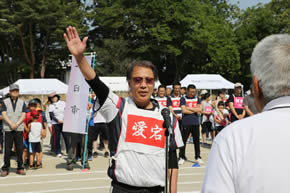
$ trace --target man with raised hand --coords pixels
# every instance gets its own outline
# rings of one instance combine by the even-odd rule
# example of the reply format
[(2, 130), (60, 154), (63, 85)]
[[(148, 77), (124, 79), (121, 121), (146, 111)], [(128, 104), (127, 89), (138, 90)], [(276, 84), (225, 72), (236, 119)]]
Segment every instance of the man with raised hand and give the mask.
[[(136, 192), (150, 192), (154, 193), (163, 192), (165, 173), (164, 151), (165, 141), (163, 123), (164, 122), (161, 113), (162, 108), (157, 101), (151, 98), (153, 91), (155, 82), (158, 78), (156, 67), (150, 61), (136, 61), (128, 67), (126, 76), (130, 90), (130, 96), (125, 99), (120, 97), (115, 94), (100, 80), (98, 76), (88, 63), (83, 54), (86, 47), (87, 36), (81, 41), (75, 27), (67, 27), (67, 33), (64, 37), (71, 54), (75, 57), (80, 69), (88, 83), (95, 92), (97, 99), (93, 108), (102, 113), (108, 124), (111, 162), (108, 170), (108, 174), (112, 180), (111, 192), (115, 193)], [(174, 127), (179, 125), (173, 123)]]

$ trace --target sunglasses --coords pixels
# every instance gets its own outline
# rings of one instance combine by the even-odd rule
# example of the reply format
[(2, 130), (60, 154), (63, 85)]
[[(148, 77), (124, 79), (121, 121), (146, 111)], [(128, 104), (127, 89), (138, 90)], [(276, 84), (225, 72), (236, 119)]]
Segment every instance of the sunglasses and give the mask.
[(144, 82), (148, 85), (153, 85), (154, 83), (154, 78), (145, 77), (147, 78), (139, 77), (133, 77), (132, 79), (135, 85), (136, 84), (137, 85), (142, 83), (144, 79), (146, 81)]

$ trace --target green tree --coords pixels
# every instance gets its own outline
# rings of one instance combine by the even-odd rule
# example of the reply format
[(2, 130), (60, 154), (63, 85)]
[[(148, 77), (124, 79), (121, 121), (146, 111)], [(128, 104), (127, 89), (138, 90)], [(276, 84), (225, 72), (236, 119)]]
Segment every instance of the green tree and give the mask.
[(11, 46), (16, 53), (10, 59), (10, 63), (18, 63), (16, 70), (23, 77), (27, 77), (34, 78), (35, 75), (44, 79), (46, 67), (47, 65), (55, 77), (60, 71), (62, 61), (68, 58), (68, 52), (66, 47), (64, 44), (63, 34), (68, 25), (77, 26), (81, 34), (87, 34), (88, 27), (85, 22), (86, 12), (81, 1), (63, 0), (56, 0), (52, 1), (46, 0), (27, 0), (15, 1), (3, 0), (0, 5), (1, 9), (0, 14), (1, 17), (7, 19), (7, 23), (9, 23), (9, 32), (3, 32), (3, 37)]
[(256, 6), (249, 8), (243, 12), (242, 12), (237, 21), (234, 28), (237, 39), (237, 43), (240, 55), (241, 68), (240, 72), (242, 76), (240, 76), (240, 81), (244, 81), (249, 86), (251, 82), (250, 63), (251, 54), (256, 44), (261, 40), (267, 36), (272, 34), (283, 33), (290, 33), (290, 19), (289, 15), (290, 11), (289, 2), (288, 0), (274, 0), (268, 4), (262, 5), (260, 4)]
[[(232, 30), (229, 20), (233, 15), (229, 12), (233, 8), (224, 1), (172, 0), (157, 0), (149, 1), (143, 0), (139, 1), (121, 0), (112, 1), (104, 0), (97, 0), (91, 8), (91, 16), (93, 29), (90, 34), (91, 41), (95, 43), (96, 47), (101, 47), (107, 50), (108, 55), (113, 52), (109, 47), (105, 48), (103, 43), (106, 39), (119, 40), (123, 40), (127, 42), (128, 52), (124, 53), (123, 62), (132, 58), (146, 59), (151, 61), (156, 64), (159, 70), (163, 83), (169, 84), (175, 80), (179, 80), (188, 73), (199, 73), (214, 72), (233, 77), (239, 68), (239, 56), (235, 42), (235, 36)], [(167, 79), (172, 76), (172, 79)]]

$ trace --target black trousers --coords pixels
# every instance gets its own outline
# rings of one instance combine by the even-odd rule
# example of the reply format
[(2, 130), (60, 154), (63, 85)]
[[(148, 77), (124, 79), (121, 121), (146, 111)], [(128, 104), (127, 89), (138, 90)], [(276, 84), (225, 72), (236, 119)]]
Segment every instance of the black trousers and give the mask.
[(153, 187), (138, 187), (132, 186), (125, 184), (113, 181), (112, 181), (111, 185), (112, 190), (109, 192), (116, 193), (160, 193), (164, 192), (164, 187), (159, 186)]
[(199, 125), (183, 125), (183, 128), (181, 132), (184, 145), (184, 146), (180, 148), (179, 154), (179, 158), (181, 158), (185, 159), (185, 156), (186, 144), (189, 134), (191, 133), (193, 138), (195, 153), (195, 159), (199, 158), (200, 156), (200, 145), (199, 138), (200, 136)]
[(63, 136), (66, 148), (66, 152), (68, 153), (68, 140), (65, 132), (63, 132), (63, 124), (54, 124), (53, 127), (54, 127), (55, 145), (55, 152), (56, 154), (60, 154), (61, 152), (61, 146), (60, 142), (61, 138), (61, 134)]
[[(81, 162), (83, 165), (83, 160), (85, 144), (85, 134), (71, 133), (66, 133), (66, 134), (68, 141), (68, 152), (67, 165), (75, 164), (76, 162), (76, 148), (78, 144), (80, 144), (80, 148)], [(85, 160), (85, 166), (88, 166), (88, 159), (87, 152), (89, 151), (86, 151)]]
[[(3, 132), (4, 132), (2, 128), (0, 130), (0, 144), (3, 150)], [(0, 122), (0, 124), (1, 124), (1, 123)]]
[(23, 131), (11, 131), (9, 132), (4, 132), (4, 164), (2, 168), (3, 171), (9, 171), (10, 167), (10, 160), (12, 151), (13, 143), (15, 144), (17, 160), (17, 164), (18, 164), (17, 170), (24, 169), (23, 164), (23, 154), (24, 148), (23, 135)]
[(95, 123), (94, 126), (89, 126), (88, 131), (88, 142), (87, 146), (88, 150), (88, 156), (90, 157), (92, 156), (93, 146), (93, 142), (98, 139), (99, 134), (101, 139), (101, 136), (104, 140), (108, 140), (108, 129), (106, 123)]

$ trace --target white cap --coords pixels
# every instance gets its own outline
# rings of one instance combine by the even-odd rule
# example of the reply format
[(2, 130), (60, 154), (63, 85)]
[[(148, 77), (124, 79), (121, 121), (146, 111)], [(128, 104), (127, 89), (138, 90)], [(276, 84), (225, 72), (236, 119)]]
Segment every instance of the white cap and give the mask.
[(208, 91), (206, 90), (202, 90), (200, 94), (203, 95), (208, 93)]
[(244, 86), (240, 83), (239, 82), (235, 83), (234, 87), (236, 88), (237, 87), (242, 87)]

